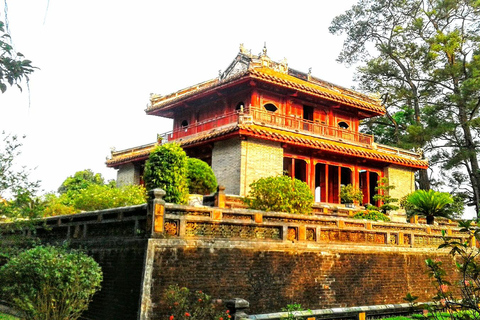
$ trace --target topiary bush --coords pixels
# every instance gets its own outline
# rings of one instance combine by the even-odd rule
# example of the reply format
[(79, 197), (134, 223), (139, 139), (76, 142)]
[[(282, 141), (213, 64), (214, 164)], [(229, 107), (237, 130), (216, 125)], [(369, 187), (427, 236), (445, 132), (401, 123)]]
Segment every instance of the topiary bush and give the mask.
[(103, 278), (100, 266), (90, 257), (81, 252), (49, 246), (39, 246), (23, 252), (8, 261), (0, 270), (0, 278), (2, 297), (24, 312), (26, 319), (44, 320), (78, 319), (83, 311), (87, 309), (94, 293), (98, 291)]
[(268, 211), (276, 211), (299, 214), (310, 214), (312, 210), (312, 206), (314, 198), (309, 186), (305, 182), (286, 176), (275, 176), (273, 177), (261, 178), (250, 184), (250, 189), (248, 197), (243, 200), (249, 208)]
[(366, 210), (356, 213), (353, 217), (353, 218), (358, 219), (364, 219), (378, 221), (390, 221), (390, 218), (386, 215), (381, 212), (373, 210)]
[(211, 167), (205, 162), (199, 159), (193, 158), (187, 158), (187, 178), (188, 182), (189, 192), (193, 194), (199, 194), (206, 195), (211, 193), (215, 191), (217, 187), (217, 181), (213, 171)]
[(188, 203), (187, 158), (186, 153), (177, 143), (167, 143), (156, 147), (151, 153), (145, 165), (144, 178), (147, 190), (151, 190), (157, 188), (163, 189), (166, 193), (164, 200), (171, 203), (184, 204)]

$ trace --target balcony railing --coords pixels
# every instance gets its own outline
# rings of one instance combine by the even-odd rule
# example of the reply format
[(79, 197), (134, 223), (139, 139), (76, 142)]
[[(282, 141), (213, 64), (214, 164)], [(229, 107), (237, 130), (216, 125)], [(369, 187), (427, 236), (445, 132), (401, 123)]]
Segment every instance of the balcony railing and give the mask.
[(226, 125), (234, 123), (239, 123), (239, 119), (245, 119), (248, 117), (255, 123), (283, 129), (293, 130), (299, 132), (320, 136), (336, 140), (354, 142), (366, 145), (372, 145), (374, 140), (373, 136), (349, 130), (331, 126), (317, 122), (307, 120), (293, 116), (288, 116), (256, 108), (251, 107), (245, 109), (215, 117), (206, 121), (200, 122), (171, 131), (161, 135), (162, 141), (167, 142), (193, 135)]

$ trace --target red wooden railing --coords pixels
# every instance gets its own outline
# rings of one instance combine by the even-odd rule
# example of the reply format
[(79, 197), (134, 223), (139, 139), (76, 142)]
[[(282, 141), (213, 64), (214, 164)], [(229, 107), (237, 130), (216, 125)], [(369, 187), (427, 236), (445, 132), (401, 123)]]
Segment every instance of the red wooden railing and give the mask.
[(324, 124), (299, 118), (292, 116), (288, 116), (271, 112), (257, 108), (250, 107), (245, 109), (221, 115), (206, 121), (200, 122), (165, 133), (161, 135), (162, 141), (167, 142), (182, 138), (233, 123), (238, 123), (239, 119), (239, 115), (250, 116), (255, 123), (276, 127), (283, 129), (289, 129), (324, 137), (355, 142), (368, 145), (372, 144), (374, 140), (373, 136), (349, 130), (331, 126)]

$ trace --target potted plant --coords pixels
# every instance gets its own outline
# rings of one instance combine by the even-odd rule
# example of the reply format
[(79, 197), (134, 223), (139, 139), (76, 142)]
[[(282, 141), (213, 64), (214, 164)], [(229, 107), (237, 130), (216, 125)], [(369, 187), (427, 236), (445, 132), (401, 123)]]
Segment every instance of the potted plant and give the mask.
[(349, 184), (345, 186), (341, 186), (340, 194), (341, 202), (341, 203), (345, 204), (346, 207), (354, 207), (353, 203), (360, 203), (363, 199), (363, 195), (362, 191), (356, 188), (354, 188), (352, 184)]

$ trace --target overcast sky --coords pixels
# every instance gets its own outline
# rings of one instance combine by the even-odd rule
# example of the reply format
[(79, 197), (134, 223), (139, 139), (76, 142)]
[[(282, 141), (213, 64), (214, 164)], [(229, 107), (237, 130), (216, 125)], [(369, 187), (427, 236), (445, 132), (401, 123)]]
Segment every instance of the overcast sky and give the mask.
[[(41, 180), (44, 192), (53, 191), (69, 176), (80, 170), (91, 169), (109, 179), (115, 179), (116, 171), (104, 165), (112, 147), (118, 150), (154, 142), (157, 134), (171, 130), (171, 120), (146, 115), (144, 111), (149, 101), (150, 93), (167, 94), (218, 76), (218, 71), (226, 68), (238, 53), (240, 42), (255, 54), (260, 53), (265, 41), (270, 58), (277, 61), (286, 58), (290, 67), (306, 72), (311, 66), (313, 75), (328, 81), (351, 88), (353, 71), (335, 61), (342, 44), (342, 38), (328, 34), (328, 27), (332, 19), (346, 10), (355, 2), (351, 0), (331, 1), (201, 1), (47, 0), (8, 0), (8, 22), (15, 48), (21, 52), (39, 68), (31, 77), (29, 93), (25, 84), (23, 93), (10, 86), (5, 94), (0, 94), (0, 130), (27, 136), (23, 148), (22, 165), (35, 169), (31, 178)], [(4, 21), (5, 14), (0, 11), (0, 18)]]

